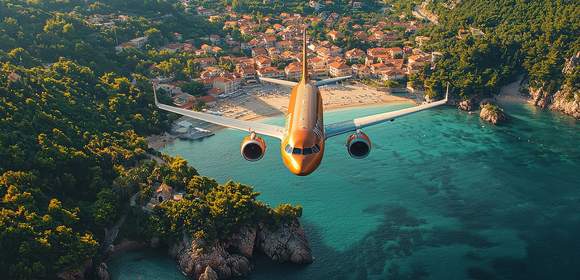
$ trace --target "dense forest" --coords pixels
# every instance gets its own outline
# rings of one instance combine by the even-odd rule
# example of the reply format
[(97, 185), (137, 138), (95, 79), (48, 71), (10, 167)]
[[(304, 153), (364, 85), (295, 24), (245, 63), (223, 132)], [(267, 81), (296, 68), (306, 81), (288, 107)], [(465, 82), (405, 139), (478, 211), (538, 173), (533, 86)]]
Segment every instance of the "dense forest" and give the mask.
[[(197, 39), (221, 31), (221, 26), (185, 12), (175, 1), (153, 0), (118, 1), (0, 0), (0, 198), (0, 272), (8, 279), (54, 278), (57, 273), (78, 267), (100, 253), (106, 229), (110, 227), (123, 215), (133, 215), (121, 233), (133, 239), (161, 236), (169, 240), (184, 231), (206, 240), (214, 240), (233, 231), (242, 224), (265, 220), (272, 224), (301, 215), (301, 208), (285, 204), (273, 209), (257, 200), (258, 194), (251, 187), (232, 182), (221, 184), (200, 175), (182, 159), (163, 156), (162, 163), (151, 159), (159, 156), (147, 148), (144, 136), (167, 130), (174, 117), (155, 110), (148, 76), (172, 73), (191, 78), (199, 71), (189, 54), (170, 55), (155, 48), (175, 40), (173, 33), (178, 31), (183, 37)], [(579, 88), (579, 71), (563, 76), (562, 69), (565, 59), (580, 51), (580, 6), (573, 1), (472, 0), (462, 2), (452, 9), (442, 1), (432, 1), (429, 7), (438, 14), (440, 23), (420, 33), (433, 38), (425, 50), (442, 51), (444, 55), (433, 68), (426, 69), (414, 79), (424, 82), (430, 95), (440, 91), (444, 83), (450, 80), (457, 94), (464, 98), (477, 95), (486, 96), (496, 93), (500, 85), (520, 74), (528, 75), (531, 85), (556, 89), (564, 84)], [(206, 6), (231, 4), (236, 11), (251, 11), (257, 15), (276, 13), (284, 9), (289, 12), (312, 13), (306, 1), (272, 1), (271, 6), (256, 0), (229, 0), (225, 1), (194, 1)], [(166, 184), (185, 193), (183, 200), (164, 203), (150, 216), (128, 208), (130, 196), (137, 194), (141, 203), (146, 203), (158, 184)], [(111, 28), (103, 28), (86, 22), (90, 14), (122, 13), (129, 16)], [(115, 45), (140, 36), (149, 36), (149, 43), (141, 50), (115, 52)], [(347, 13), (349, 1), (335, 1), (324, 9)], [(485, 35), (458, 37), (460, 30), (480, 29)], [(391, 1), (395, 9), (412, 9), (412, 5), (403, 0)], [(365, 9), (376, 10), (375, 1), (363, 1)], [(191, 84), (193, 94), (198, 85)]]
[[(429, 1), (429, 9), (439, 15), (439, 24), (421, 33), (432, 38), (427, 50), (442, 51), (444, 55), (436, 65), (435, 69), (426, 69), (418, 79), (424, 81), (429, 93), (433, 95), (442, 88), (448, 80), (462, 98), (477, 96), (485, 97), (498, 93), (500, 86), (522, 74), (529, 78), (530, 85), (536, 87), (546, 87), (552, 93), (564, 84), (580, 89), (579, 73), (577, 69), (572, 75), (563, 75), (562, 70), (565, 61), (580, 51), (580, 38), (578, 31), (580, 27), (580, 6), (574, 0), (548, 0), (530, 1), (508, 0), (493, 1), (489, 0), (473, 0), (471, 1)], [(449, 2), (460, 3), (454, 7)]]
[[(166, 53), (155, 51), (154, 47), (171, 40), (172, 32), (180, 32), (189, 37), (200, 37), (211, 32), (214, 27), (202, 18), (184, 14), (166, 1), (104, 1), (88, 3), (84, 1), (34, 1), (0, 0), (0, 198), (0, 270), (4, 279), (55, 278), (57, 273), (77, 268), (100, 253), (106, 230), (123, 215), (135, 215), (123, 234), (135, 239), (175, 234), (179, 230), (189, 230), (210, 240), (223, 237), (217, 233), (232, 231), (241, 224), (254, 219), (268, 217), (273, 222), (288, 215), (300, 215), (300, 209), (285, 204), (274, 210), (256, 200), (257, 194), (251, 187), (233, 183), (222, 185), (200, 175), (182, 159), (163, 156), (163, 163), (152, 160), (156, 153), (147, 148), (144, 136), (167, 130), (174, 116), (163, 114), (154, 109), (151, 88), (146, 69), (155, 64), (179, 65), (185, 69), (192, 57), (170, 58)], [(175, 189), (187, 191), (187, 197), (177, 204), (169, 204), (149, 217), (129, 207), (129, 198), (138, 193), (141, 202), (146, 202), (153, 192), (152, 188), (162, 183), (170, 185)], [(120, 12), (134, 16), (110, 29), (101, 28), (87, 23), (86, 14)], [(115, 53), (116, 43), (144, 35), (150, 36), (150, 47), (132, 52)], [(182, 223), (192, 215), (199, 215), (204, 219)], [(232, 219), (242, 214), (245, 219)], [(167, 15), (162, 22), (156, 18)], [(187, 75), (192, 69), (182, 71)], [(167, 228), (176, 230), (168, 233)], [(235, 211), (229, 210), (235, 204)]]

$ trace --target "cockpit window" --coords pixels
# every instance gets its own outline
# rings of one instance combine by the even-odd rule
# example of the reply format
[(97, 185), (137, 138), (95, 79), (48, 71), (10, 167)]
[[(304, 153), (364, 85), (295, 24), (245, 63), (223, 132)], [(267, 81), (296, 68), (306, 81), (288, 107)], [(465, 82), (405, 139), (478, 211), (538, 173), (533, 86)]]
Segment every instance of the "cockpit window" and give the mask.
[(317, 144), (316, 144), (312, 147), (303, 148), (303, 149), (297, 147), (293, 147), (289, 144), (287, 144), (284, 149), (288, 154), (305, 155), (315, 154), (319, 152), (320, 152), (320, 146)]

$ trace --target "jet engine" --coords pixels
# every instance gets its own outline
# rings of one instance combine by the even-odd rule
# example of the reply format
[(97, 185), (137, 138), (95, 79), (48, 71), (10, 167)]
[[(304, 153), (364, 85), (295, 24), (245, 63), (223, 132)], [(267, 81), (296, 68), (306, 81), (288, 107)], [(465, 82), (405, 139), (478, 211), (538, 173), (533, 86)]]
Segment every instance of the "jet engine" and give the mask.
[(349, 154), (352, 158), (358, 159), (362, 159), (367, 157), (371, 150), (371, 143), (370, 139), (366, 134), (359, 130), (358, 130), (347, 138), (347, 142), (346, 144), (347, 150)]
[(266, 144), (263, 138), (259, 137), (253, 131), (251, 134), (245, 137), (241, 143), (241, 154), (244, 159), (248, 161), (257, 161), (261, 159), (265, 153), (266, 149)]

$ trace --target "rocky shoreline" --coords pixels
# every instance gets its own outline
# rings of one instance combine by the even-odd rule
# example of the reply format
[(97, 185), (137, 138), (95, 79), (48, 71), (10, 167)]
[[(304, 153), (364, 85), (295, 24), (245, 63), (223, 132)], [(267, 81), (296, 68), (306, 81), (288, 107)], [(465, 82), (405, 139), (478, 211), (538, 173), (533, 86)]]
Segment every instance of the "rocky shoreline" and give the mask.
[(227, 239), (209, 244), (202, 240), (184, 234), (180, 241), (170, 246), (169, 253), (177, 262), (183, 273), (192, 279), (207, 280), (226, 279), (248, 275), (253, 268), (250, 260), (255, 252), (261, 252), (274, 261), (282, 263), (308, 264), (313, 261), (311, 250), (303, 229), (297, 218), (289, 222), (284, 223), (274, 228), (261, 224), (241, 227), (240, 231)]
[[(536, 106), (543, 108), (548, 108), (554, 111), (558, 111), (571, 116), (577, 119), (580, 119), (580, 89), (578, 88), (578, 84), (571, 83), (573, 84), (564, 84), (553, 93), (549, 90), (550, 86), (544, 84), (539, 87), (529, 86), (530, 102)], [(562, 73), (566, 77), (574, 77), (580, 70), (580, 52), (577, 52), (577, 54), (566, 60)]]

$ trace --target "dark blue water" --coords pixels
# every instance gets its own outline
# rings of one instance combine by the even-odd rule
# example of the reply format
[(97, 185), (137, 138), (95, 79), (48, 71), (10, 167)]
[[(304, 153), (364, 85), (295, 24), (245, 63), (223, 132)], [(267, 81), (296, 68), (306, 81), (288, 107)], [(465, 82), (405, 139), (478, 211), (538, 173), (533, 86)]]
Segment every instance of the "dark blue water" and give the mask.
[[(178, 142), (165, 148), (163, 152), (184, 157), (203, 174), (223, 182), (231, 179), (252, 185), (263, 194), (259, 197), (273, 205), (285, 202), (301, 204), (304, 208), (303, 221), (312, 246), (315, 262), (309, 266), (277, 265), (263, 258), (255, 258), (255, 270), (249, 279), (574, 279), (580, 279), (580, 129), (576, 120), (523, 105), (511, 105), (506, 108), (512, 119), (508, 124), (495, 127), (483, 122), (475, 115), (469, 115), (450, 108), (437, 109), (402, 118), (394, 122), (366, 129), (374, 144), (372, 154), (365, 160), (350, 159), (344, 147), (345, 137), (332, 138), (328, 144), (322, 166), (310, 177), (297, 177), (289, 173), (281, 163), (277, 139), (267, 139), (269, 150), (262, 162), (248, 163), (239, 156), (239, 144), (245, 133), (225, 129), (202, 142)], [(121, 257), (111, 264), (114, 279), (136, 279), (134, 272), (142, 279), (170, 279), (167, 273), (179, 275), (175, 267), (159, 257), (146, 256), (138, 260), (130, 256)], [(379, 107), (340, 111), (327, 114), (326, 123), (400, 108), (408, 105), (392, 105)], [(280, 117), (268, 121), (275, 123), (283, 122)]]

